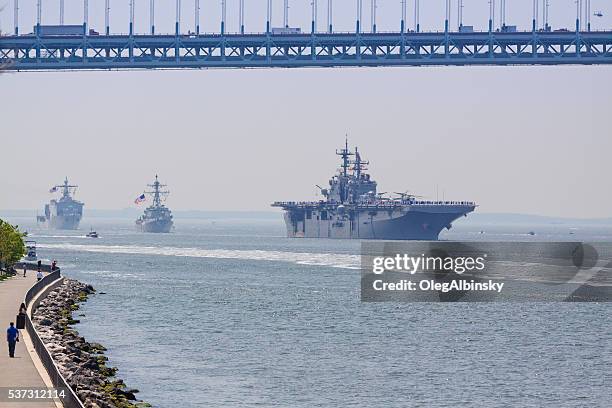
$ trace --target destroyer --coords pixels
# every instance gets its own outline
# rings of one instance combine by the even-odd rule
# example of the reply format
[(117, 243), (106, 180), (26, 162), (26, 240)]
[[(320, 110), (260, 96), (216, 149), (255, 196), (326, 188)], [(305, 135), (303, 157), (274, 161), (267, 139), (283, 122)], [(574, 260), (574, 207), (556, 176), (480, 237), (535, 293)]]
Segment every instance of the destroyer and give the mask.
[(366, 172), (369, 162), (362, 160), (357, 148), (351, 152), (346, 141), (344, 148), (335, 153), (343, 159), (338, 174), (329, 180), (329, 189), (320, 188), (324, 200), (312, 202), (275, 202), (271, 206), (282, 208), (285, 212), (284, 216), (288, 237), (364, 239), (415, 240), (437, 240), (442, 229), (451, 227), (451, 222), (475, 210), (475, 203), (468, 201), (425, 201), (407, 193), (398, 193), (398, 198), (386, 198), (381, 194), (377, 194), (377, 184)]
[(173, 225), (173, 217), (170, 210), (160, 202), (167, 197), (170, 191), (162, 191), (160, 190), (167, 186), (162, 184), (158, 181), (158, 177), (156, 174), (154, 183), (147, 186), (152, 188), (152, 191), (145, 191), (145, 193), (153, 197), (153, 201), (152, 205), (145, 209), (144, 214), (136, 220), (136, 227), (138, 231), (156, 233), (169, 233)]
[(47, 222), (49, 228), (61, 230), (77, 230), (83, 214), (84, 203), (71, 198), (76, 193), (77, 185), (70, 185), (66, 176), (64, 184), (54, 186), (48, 191), (53, 194), (61, 189), (62, 195), (59, 200), (53, 199), (46, 205), (44, 211), (46, 215), (38, 217), (38, 221)]

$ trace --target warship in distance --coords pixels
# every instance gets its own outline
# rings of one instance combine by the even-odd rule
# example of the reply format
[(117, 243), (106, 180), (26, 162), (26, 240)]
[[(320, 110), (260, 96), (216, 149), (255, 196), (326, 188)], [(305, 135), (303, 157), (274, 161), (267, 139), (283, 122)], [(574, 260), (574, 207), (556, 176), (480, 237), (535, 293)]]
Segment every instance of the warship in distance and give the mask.
[(70, 185), (66, 176), (63, 184), (54, 186), (50, 189), (49, 193), (54, 193), (61, 190), (62, 195), (58, 200), (52, 199), (45, 207), (44, 211), (45, 215), (39, 217), (39, 221), (47, 222), (49, 228), (61, 230), (77, 230), (83, 214), (83, 209), (84, 203), (73, 199), (72, 195), (76, 194), (77, 185)]
[(271, 205), (285, 210), (284, 216), (288, 237), (363, 239), (411, 240), (437, 240), (440, 232), (445, 228), (450, 229), (453, 221), (475, 210), (476, 203), (468, 201), (424, 201), (413, 195), (406, 193), (398, 193), (398, 198), (392, 199), (383, 197), (383, 193), (377, 193), (377, 183), (366, 172), (369, 162), (362, 160), (358, 148), (350, 152), (347, 141), (342, 149), (335, 151), (341, 157), (342, 163), (338, 173), (330, 179), (328, 189), (318, 187), (325, 199), (312, 202), (276, 202)]
[(173, 223), (173, 217), (170, 210), (166, 206), (162, 204), (162, 198), (166, 198), (170, 191), (161, 191), (167, 186), (162, 184), (158, 181), (158, 177), (156, 174), (154, 183), (146, 185), (152, 188), (152, 191), (145, 191), (144, 194), (147, 194), (153, 197), (153, 204), (146, 208), (144, 214), (136, 220), (136, 229), (141, 232), (160, 233), (168, 233), (172, 229)]

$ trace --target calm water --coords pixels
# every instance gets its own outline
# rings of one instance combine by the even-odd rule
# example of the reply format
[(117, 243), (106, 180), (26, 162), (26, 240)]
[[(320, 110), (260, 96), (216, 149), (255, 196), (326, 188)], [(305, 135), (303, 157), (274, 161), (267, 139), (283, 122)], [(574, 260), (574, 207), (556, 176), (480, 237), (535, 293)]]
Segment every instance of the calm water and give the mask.
[[(72, 233), (31, 230), (42, 257), (58, 259), (65, 275), (93, 284), (99, 292), (82, 307), (82, 322), (77, 328), (81, 334), (108, 347), (108, 356), (128, 385), (141, 390), (140, 397), (158, 407), (278, 407), (417, 406), (430, 407), (507, 406), (536, 407), (607, 407), (612, 399), (612, 322), (610, 305), (545, 303), (527, 304), (364, 304), (359, 301), (359, 241), (286, 240), (281, 220), (178, 220), (176, 232), (165, 235), (135, 233), (130, 220), (90, 219), (81, 224), (86, 230), (92, 222), (102, 237), (97, 240), (83, 238), (84, 231)], [(536, 238), (524, 235), (534, 226), (487, 227), (486, 234), (479, 234), (482, 227), (467, 225), (444, 235), (449, 239), (527, 240), (612, 240), (612, 228), (577, 228), (571, 237), (565, 225), (538, 226)]]

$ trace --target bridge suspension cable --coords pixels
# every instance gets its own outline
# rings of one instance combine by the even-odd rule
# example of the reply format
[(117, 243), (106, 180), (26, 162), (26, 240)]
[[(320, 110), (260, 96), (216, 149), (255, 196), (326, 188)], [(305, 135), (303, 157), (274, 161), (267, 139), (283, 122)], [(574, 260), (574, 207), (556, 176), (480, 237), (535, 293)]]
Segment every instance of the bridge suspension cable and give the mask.
[(332, 33), (333, 31), (333, 0), (327, 0), (327, 23), (328, 33)]

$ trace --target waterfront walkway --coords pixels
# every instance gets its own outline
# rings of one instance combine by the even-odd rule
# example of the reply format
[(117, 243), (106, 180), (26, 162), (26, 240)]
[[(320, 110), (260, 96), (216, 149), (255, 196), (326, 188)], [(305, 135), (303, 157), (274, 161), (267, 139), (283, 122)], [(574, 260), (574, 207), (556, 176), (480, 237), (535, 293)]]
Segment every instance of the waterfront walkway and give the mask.
[[(6, 330), (11, 322), (15, 322), (19, 307), (23, 301), (26, 293), (36, 281), (36, 271), (28, 270), (26, 279), (22, 275), (22, 271), (10, 279), (0, 282), (0, 325), (2, 329), (2, 334), (0, 350), (0, 388), (47, 388), (45, 381), (39, 373), (31, 354), (36, 354), (25, 330), (20, 330), (20, 341), (16, 344), (15, 358), (8, 358), (8, 344), (6, 340)], [(31, 403), (18, 402), (10, 403), (0, 400), (0, 406), (26, 407), (30, 406), (43, 407), (56, 407), (55, 403), (51, 401), (47, 402), (39, 401)], [(35, 362), (40, 365), (40, 361)]]

